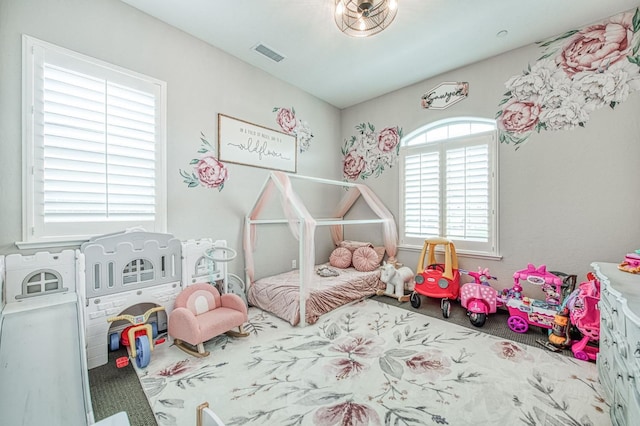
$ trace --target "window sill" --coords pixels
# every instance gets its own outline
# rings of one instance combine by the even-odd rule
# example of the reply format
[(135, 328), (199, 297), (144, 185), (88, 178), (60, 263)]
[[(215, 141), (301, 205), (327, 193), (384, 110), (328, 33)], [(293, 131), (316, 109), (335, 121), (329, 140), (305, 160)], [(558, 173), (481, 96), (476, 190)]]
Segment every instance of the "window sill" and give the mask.
[[(482, 259), (489, 260), (501, 260), (502, 256), (498, 254), (495, 254), (480, 252), (467, 251), (456, 248), (456, 253), (457, 257)], [(398, 249), (403, 251), (416, 252), (420, 253), (422, 250), (422, 246), (404, 245), (399, 245)], [(444, 251), (440, 248), (436, 247), (436, 252), (440, 253)]]
[(78, 248), (85, 242), (89, 239), (75, 239), (73, 240), (44, 241), (39, 241), (15, 242), (16, 247), (21, 250), (31, 250), (66, 248)]

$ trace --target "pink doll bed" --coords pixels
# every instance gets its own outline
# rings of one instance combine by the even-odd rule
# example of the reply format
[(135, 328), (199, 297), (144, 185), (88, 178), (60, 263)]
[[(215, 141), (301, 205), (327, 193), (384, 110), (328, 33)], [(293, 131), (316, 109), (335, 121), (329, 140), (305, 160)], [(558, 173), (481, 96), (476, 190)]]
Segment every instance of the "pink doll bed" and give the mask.
[[(375, 294), (377, 289), (385, 287), (379, 280), (381, 274), (379, 269), (369, 272), (358, 272), (353, 266), (345, 269), (333, 268), (340, 275), (336, 276), (323, 277), (314, 273), (310, 285), (311, 290), (306, 298), (306, 324), (314, 324), (321, 315), (347, 303)], [(250, 286), (248, 293), (248, 300), (250, 304), (266, 311), (270, 312), (296, 326), (300, 321), (300, 284), (299, 270), (293, 270), (277, 275), (263, 278), (256, 281)]]

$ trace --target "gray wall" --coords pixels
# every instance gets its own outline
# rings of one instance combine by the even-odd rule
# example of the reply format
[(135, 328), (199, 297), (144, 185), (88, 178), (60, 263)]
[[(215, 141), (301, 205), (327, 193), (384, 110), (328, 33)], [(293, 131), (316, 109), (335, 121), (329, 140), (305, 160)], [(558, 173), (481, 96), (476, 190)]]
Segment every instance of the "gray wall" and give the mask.
[[(526, 267), (527, 263), (546, 264), (549, 269), (578, 274), (579, 280), (584, 279), (592, 261), (620, 262), (627, 252), (640, 248), (640, 199), (637, 188), (640, 181), (640, 92), (635, 92), (613, 110), (607, 108), (592, 112), (586, 127), (565, 131), (543, 131), (534, 135), (516, 151), (512, 145), (500, 145), (499, 150), (499, 236), (501, 260), (460, 257), (461, 267), (474, 270), (479, 266), (488, 267), (500, 280), (497, 288), (510, 287), (513, 272)], [(353, 125), (368, 121), (379, 127), (400, 125), (407, 134), (427, 123), (450, 117), (467, 116), (494, 118), (505, 90), (504, 83), (512, 76), (519, 74), (540, 56), (537, 46), (528, 46), (433, 78), (380, 97), (342, 111), (342, 136), (354, 134)], [(468, 98), (444, 110), (425, 110), (420, 107), (420, 96), (443, 81), (467, 81), (471, 84)], [(399, 187), (398, 167), (387, 171), (379, 178), (365, 181), (386, 203), (397, 219), (399, 215)], [(416, 268), (419, 252), (404, 249), (399, 252), (399, 260), (412, 268)], [(349, 234), (354, 240), (362, 236), (357, 234)]]
[[(21, 70), (21, 34), (25, 34), (153, 77), (167, 82), (168, 230), (180, 239), (203, 238), (224, 239), (241, 253), (244, 216), (250, 209), (268, 173), (265, 169), (228, 164), (230, 176), (222, 191), (200, 187), (188, 189), (179, 174), (179, 169), (190, 169), (189, 162), (197, 156), (202, 131), (214, 144), (217, 140), (217, 114), (222, 113), (277, 130), (273, 107), (294, 107), (298, 117), (308, 122), (314, 134), (310, 149), (298, 156), (298, 174), (335, 179), (341, 178), (340, 153), (335, 147), (339, 138), (340, 110), (272, 76), (155, 19), (117, 0), (1, 0), (0, 5), (0, 191), (0, 253), (5, 254), (19, 251), (13, 243), (21, 240), (22, 207)], [(286, 258), (288, 266), (297, 252), (297, 244), (283, 244), (276, 259)], [(315, 204), (323, 206), (335, 204), (340, 194), (339, 189), (331, 193), (322, 193)], [(243, 262), (241, 257), (231, 265), (231, 271), (242, 276)]]
[[(200, 131), (216, 141), (218, 112), (268, 127), (276, 128), (273, 106), (295, 107), (298, 116), (309, 122), (315, 136), (309, 151), (299, 155), (298, 174), (341, 179), (340, 144), (354, 133), (354, 125), (368, 121), (379, 127), (400, 125), (406, 134), (425, 124), (445, 117), (462, 116), (494, 117), (508, 78), (518, 74), (540, 54), (533, 45), (439, 76), (341, 111), (180, 31), (166, 25), (117, 0), (1, 0), (0, 5), (0, 195), (0, 253), (18, 252), (13, 242), (21, 240), (21, 164), (22, 160), (21, 115), (21, 34), (23, 33), (168, 82), (168, 230), (180, 239), (208, 237), (226, 240), (241, 252), (242, 222), (267, 174), (266, 170), (229, 164), (230, 177), (222, 192), (201, 188), (187, 189), (177, 171), (187, 167), (200, 145)], [(461, 257), (462, 268), (488, 267), (501, 278), (501, 286), (508, 286), (512, 272), (530, 263), (545, 263), (551, 268), (579, 274), (583, 278), (592, 260), (618, 262), (626, 252), (640, 248), (640, 200), (636, 190), (640, 177), (640, 121), (640, 93), (634, 93), (614, 110), (604, 109), (593, 112), (586, 127), (570, 131), (536, 133), (516, 152), (512, 146), (500, 145), (500, 261)], [(421, 95), (443, 81), (469, 81), (470, 97), (443, 111), (423, 110), (419, 103)], [(387, 170), (380, 178), (366, 180), (398, 218), (398, 167)], [(297, 250), (284, 232), (282, 240), (268, 232), (269, 241), (260, 243), (269, 252), (268, 259), (289, 265)], [(320, 209), (335, 205), (335, 192), (309, 193), (308, 203)], [(415, 269), (418, 252), (401, 249), (399, 259)], [(346, 232), (347, 239), (371, 239), (371, 233)], [(241, 275), (243, 263), (241, 258), (231, 264), (231, 271)], [(330, 246), (322, 236), (320, 246)]]

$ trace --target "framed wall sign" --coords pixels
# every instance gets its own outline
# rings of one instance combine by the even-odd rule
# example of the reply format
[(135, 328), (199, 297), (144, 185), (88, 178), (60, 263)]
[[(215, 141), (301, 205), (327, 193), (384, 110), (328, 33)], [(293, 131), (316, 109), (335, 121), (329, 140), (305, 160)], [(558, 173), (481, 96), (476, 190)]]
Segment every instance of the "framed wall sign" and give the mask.
[(297, 169), (297, 140), (295, 136), (244, 121), (222, 114), (218, 114), (218, 153), (220, 161), (296, 173)]
[(469, 82), (443, 82), (423, 95), (421, 98), (421, 106), (426, 109), (444, 109), (466, 98), (469, 92)]

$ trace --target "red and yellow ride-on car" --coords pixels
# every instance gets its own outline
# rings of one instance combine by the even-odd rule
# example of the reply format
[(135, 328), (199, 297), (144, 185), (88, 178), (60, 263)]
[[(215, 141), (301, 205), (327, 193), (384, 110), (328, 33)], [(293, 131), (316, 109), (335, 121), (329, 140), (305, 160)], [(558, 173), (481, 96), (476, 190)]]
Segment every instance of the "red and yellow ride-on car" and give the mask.
[[(460, 274), (458, 268), (458, 262), (454, 244), (450, 240), (443, 238), (431, 238), (425, 240), (416, 271), (415, 284), (415, 288), (410, 297), (411, 305), (415, 308), (419, 308), (421, 304), (420, 295), (437, 298), (441, 298), (441, 307), (443, 316), (446, 318), (450, 317), (451, 300), (458, 300), (460, 296)], [(435, 255), (437, 246), (443, 246), (444, 263), (437, 263)]]

